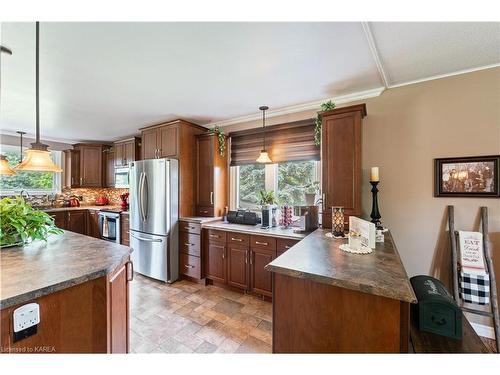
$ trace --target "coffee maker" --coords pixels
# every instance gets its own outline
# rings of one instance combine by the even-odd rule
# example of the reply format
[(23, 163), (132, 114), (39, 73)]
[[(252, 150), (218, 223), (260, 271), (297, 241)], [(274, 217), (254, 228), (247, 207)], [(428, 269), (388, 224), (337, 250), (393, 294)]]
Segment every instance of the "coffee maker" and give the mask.
[(267, 228), (276, 227), (277, 225), (277, 221), (276, 217), (277, 213), (277, 206), (275, 205), (263, 205), (262, 208), (262, 216), (261, 227), (267, 229)]

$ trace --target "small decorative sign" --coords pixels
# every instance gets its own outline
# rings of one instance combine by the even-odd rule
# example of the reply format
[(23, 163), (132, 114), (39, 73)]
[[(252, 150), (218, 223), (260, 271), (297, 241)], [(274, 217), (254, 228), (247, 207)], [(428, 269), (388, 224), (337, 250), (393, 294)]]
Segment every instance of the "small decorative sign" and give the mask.
[(469, 273), (478, 274), (485, 274), (485, 269), (483, 253), (483, 237), (481, 232), (458, 231), (461, 260), (461, 265), (463, 270)]
[(357, 218), (359, 217), (350, 216), (349, 221), (349, 227), (350, 231), (358, 232), (361, 236), (362, 244), (372, 249), (374, 249), (376, 245), (376, 228), (375, 224), (363, 219)]

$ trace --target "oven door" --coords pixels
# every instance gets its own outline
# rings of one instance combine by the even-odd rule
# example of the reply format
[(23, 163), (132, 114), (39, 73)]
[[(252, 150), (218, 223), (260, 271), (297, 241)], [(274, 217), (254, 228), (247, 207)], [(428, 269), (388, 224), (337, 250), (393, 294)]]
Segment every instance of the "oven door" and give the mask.
[(125, 168), (116, 168), (114, 174), (114, 187), (117, 188), (129, 188), (129, 168), (127, 167)]
[(105, 212), (107, 213), (99, 212), (99, 231), (101, 239), (113, 242), (120, 243), (120, 214)]

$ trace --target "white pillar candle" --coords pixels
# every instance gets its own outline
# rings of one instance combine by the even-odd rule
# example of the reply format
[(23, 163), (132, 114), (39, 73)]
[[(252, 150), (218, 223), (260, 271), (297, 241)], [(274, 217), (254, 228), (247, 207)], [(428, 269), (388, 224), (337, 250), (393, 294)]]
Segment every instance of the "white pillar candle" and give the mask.
[(370, 181), (375, 182), (381, 181), (379, 179), (379, 168), (377, 167), (373, 167), (371, 168)]

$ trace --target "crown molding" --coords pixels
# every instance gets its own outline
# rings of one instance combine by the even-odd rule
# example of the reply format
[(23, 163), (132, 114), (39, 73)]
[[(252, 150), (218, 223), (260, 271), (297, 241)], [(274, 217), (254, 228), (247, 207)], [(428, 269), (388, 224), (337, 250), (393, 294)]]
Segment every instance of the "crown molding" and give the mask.
[[(380, 96), (385, 89), (384, 87), (379, 87), (377, 88), (363, 91), (340, 96), (328, 98), (306, 103), (273, 109), (266, 111), (266, 119), (289, 114), (311, 110), (319, 110), (322, 103), (329, 100), (333, 101), (338, 105)], [(247, 115), (225, 120), (204, 124), (202, 125), (208, 128), (212, 128), (216, 126), (222, 127), (245, 122), (259, 120), (263, 117), (261, 113), (255, 113), (253, 114)]]
[(370, 27), (369, 22), (361, 22), (362, 27), (364, 31), (371, 53), (378, 71), (381, 79), (385, 87), (390, 87), (390, 84), (386, 74), (377, 49), (373, 34)]
[(458, 75), (470, 73), (483, 70), (495, 68), (500, 67), (500, 63), (495, 63), (497, 64), (492, 64), (473, 68), (456, 71), (454, 72), (437, 75), (424, 78), (405, 82), (388, 86), (388, 89), (390, 89), (409, 85), (416, 84), (428, 81), (440, 79)]

